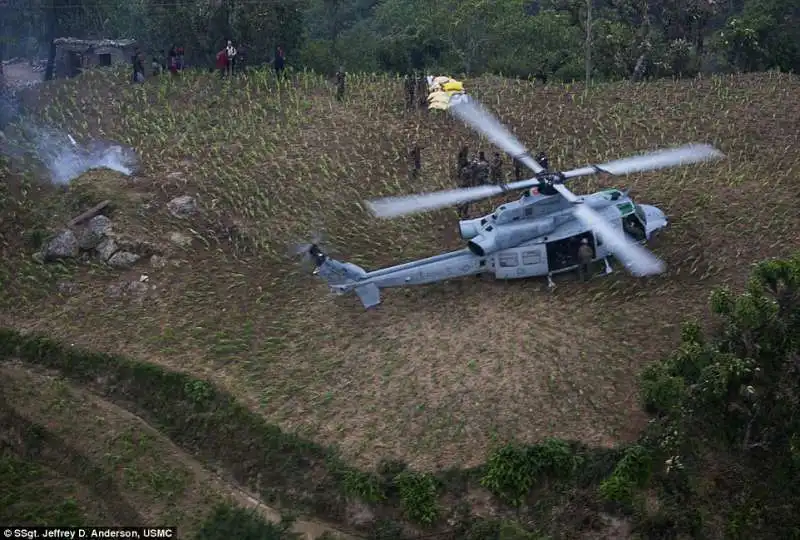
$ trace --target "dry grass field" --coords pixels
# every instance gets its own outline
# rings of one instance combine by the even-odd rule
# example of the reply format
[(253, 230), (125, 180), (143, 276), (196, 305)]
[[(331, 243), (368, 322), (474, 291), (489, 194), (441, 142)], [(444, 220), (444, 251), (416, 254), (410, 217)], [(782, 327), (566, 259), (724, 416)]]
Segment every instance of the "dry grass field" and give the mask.
[[(45, 86), (30, 100), (41, 117), (69, 130), (77, 138), (101, 137), (133, 145), (143, 158), (143, 170), (131, 179), (107, 171), (89, 172), (66, 189), (47, 186), (29, 176), (15, 175), (2, 187), (5, 271), (1, 325), (45, 333), (91, 349), (125, 354), (209, 378), (286, 430), (338, 446), (352, 463), (369, 467), (382, 458), (399, 458), (418, 469), (482, 463), (491, 447), (514, 438), (530, 443), (551, 436), (608, 446), (633, 439), (645, 420), (637, 400), (636, 375), (644, 364), (661, 357), (674, 347), (681, 320), (705, 314), (709, 288), (724, 282), (740, 288), (753, 262), (800, 248), (800, 156), (798, 146), (800, 79), (791, 75), (765, 74), (648, 83), (599, 85), (587, 96), (581, 86), (553, 86), (495, 78), (467, 79), (465, 86), (533, 149), (549, 152), (551, 166), (567, 169), (673, 144), (710, 142), (727, 154), (725, 161), (613, 179), (613, 185), (586, 178), (570, 184), (577, 194), (611, 185), (629, 188), (634, 199), (664, 208), (672, 225), (653, 248), (669, 265), (665, 275), (643, 281), (619, 272), (584, 286), (565, 278), (551, 295), (538, 280), (499, 282), (467, 279), (407, 290), (386, 291), (380, 309), (367, 313), (353, 296), (330, 297), (324, 284), (302, 271), (286, 254), (288, 245), (322, 229), (339, 257), (371, 269), (459, 247), (455, 209), (390, 221), (373, 219), (360, 205), (365, 198), (452, 187), (452, 166), (460, 144), (493, 153), (494, 148), (453, 119), (440, 114), (404, 110), (401, 81), (381, 76), (351, 76), (346, 101), (336, 102), (329, 81), (303, 73), (279, 84), (268, 74), (256, 72), (236, 81), (221, 81), (207, 74), (186, 74), (131, 87), (125, 74), (96, 73)], [(155, 245), (168, 262), (157, 269), (144, 260), (124, 273), (95, 264), (40, 265), (31, 260), (30, 229), (50, 231), (102, 199), (112, 199), (114, 228)], [(166, 201), (184, 194), (196, 197), (202, 212), (186, 221), (169, 216)], [(149, 289), (138, 294), (111, 295), (109, 287), (147, 274)], [(409, 180), (407, 151), (415, 140), (422, 148), (422, 175)], [(180, 248), (167, 240), (174, 231), (191, 237), (191, 244)], [(487, 212), (502, 201), (495, 199), (479, 206)]]

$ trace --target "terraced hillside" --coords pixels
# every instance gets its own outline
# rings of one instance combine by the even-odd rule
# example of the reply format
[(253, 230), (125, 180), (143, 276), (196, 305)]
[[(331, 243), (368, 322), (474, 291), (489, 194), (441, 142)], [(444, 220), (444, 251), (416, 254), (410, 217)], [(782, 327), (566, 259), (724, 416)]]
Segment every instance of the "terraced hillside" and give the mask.
[[(281, 522), (281, 514), (260, 502), (257, 497), (205, 467), (136, 415), (54, 373), (14, 361), (0, 365), (3, 383), (0, 389), (0, 484), (3, 494), (0, 518), (6, 523), (67, 526), (79, 526), (88, 524), (151, 525), (176, 525), (182, 538), (218, 538), (209, 533), (212, 524), (219, 527), (229, 515), (263, 524)], [(317, 538), (333, 529), (323, 523), (299, 520), (290, 528), (302, 538)]]
[[(587, 97), (580, 86), (550, 86), (493, 78), (468, 79), (465, 86), (534, 150), (547, 150), (553, 166), (567, 168), (678, 143), (707, 140), (728, 155), (723, 162), (614, 179), (613, 185), (630, 188), (637, 200), (658, 205), (668, 213), (672, 225), (654, 249), (670, 266), (664, 276), (640, 281), (620, 272), (584, 286), (566, 280), (550, 295), (539, 281), (493, 282), (466, 280), (386, 293), (380, 310), (366, 313), (353, 297), (330, 297), (324, 285), (302, 271), (286, 255), (286, 246), (323, 229), (340, 258), (373, 268), (458, 247), (454, 209), (395, 221), (377, 221), (359, 206), (363, 198), (451, 187), (453, 161), (460, 145), (494, 151), (464, 127), (446, 116), (404, 110), (401, 82), (383, 77), (351, 77), (347, 100), (338, 104), (328, 81), (304, 74), (278, 84), (268, 73), (226, 83), (201, 73), (129, 86), (126, 76), (98, 73), (46, 86), (28, 100), (41, 116), (81, 138), (101, 137), (133, 145), (144, 159), (142, 172), (130, 179), (108, 172), (91, 172), (63, 189), (14, 173), (2, 187), (4, 272), (2, 326), (43, 333), (89, 349), (123, 354), (209, 379), (285, 430), (340, 448), (349, 463), (370, 467), (382, 459), (401, 459), (420, 470), (481, 463), (493, 445), (515, 438), (531, 443), (553, 436), (608, 447), (634, 438), (644, 420), (637, 401), (635, 377), (641, 365), (664, 355), (675, 342), (679, 322), (692, 315), (703, 316), (711, 284), (741, 285), (754, 261), (790, 253), (799, 246), (798, 132), (800, 84), (795, 76), (771, 74), (599, 86)], [(105, 198), (113, 201), (112, 226), (148, 254), (127, 270), (112, 269), (91, 260), (41, 265), (31, 258), (40, 243), (72, 217)], [(200, 211), (183, 220), (170, 215), (166, 203), (181, 194), (196, 197)], [(415, 180), (408, 175), (407, 149), (415, 140), (422, 148), (422, 174)], [(571, 185), (578, 194), (610, 185), (590, 178)], [(501, 201), (497, 199), (481, 206), (486, 211)]]

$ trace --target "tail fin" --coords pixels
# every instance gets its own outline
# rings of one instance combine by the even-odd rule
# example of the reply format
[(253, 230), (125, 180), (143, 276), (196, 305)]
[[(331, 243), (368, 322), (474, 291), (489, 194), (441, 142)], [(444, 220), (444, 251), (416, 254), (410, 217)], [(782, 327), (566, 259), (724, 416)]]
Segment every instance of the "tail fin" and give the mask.
[(318, 246), (312, 245), (309, 249), (309, 254), (312, 258), (316, 266), (315, 274), (323, 278), (334, 292), (342, 294), (353, 290), (359, 298), (365, 308), (371, 308), (381, 303), (379, 287), (373, 283), (369, 283), (359, 286), (358, 282), (365, 279), (367, 275), (366, 271), (357, 265), (336, 260), (331, 258), (321, 251)]
[(368, 309), (377, 305), (380, 304), (380, 289), (373, 283), (368, 283), (368, 284), (361, 286), (355, 288), (355, 292), (361, 301), (363, 306)]

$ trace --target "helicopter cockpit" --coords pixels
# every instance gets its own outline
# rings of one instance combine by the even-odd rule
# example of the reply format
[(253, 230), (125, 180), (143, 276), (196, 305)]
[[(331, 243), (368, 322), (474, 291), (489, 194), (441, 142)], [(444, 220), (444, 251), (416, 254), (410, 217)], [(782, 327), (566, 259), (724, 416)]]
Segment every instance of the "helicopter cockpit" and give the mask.
[(641, 206), (634, 203), (634, 212), (623, 218), (623, 227), (626, 233), (633, 237), (638, 242), (646, 241), (646, 226), (647, 222), (645, 213)]

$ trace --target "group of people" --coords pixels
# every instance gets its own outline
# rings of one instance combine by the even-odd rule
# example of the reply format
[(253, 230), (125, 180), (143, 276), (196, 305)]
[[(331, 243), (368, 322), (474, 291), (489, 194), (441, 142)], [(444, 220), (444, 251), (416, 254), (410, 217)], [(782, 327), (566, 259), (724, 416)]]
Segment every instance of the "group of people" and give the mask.
[(406, 107), (410, 109), (417, 108), (427, 109), (429, 90), (429, 86), (428, 81), (424, 74), (419, 73), (417, 74), (406, 74), (404, 78), (405, 99)]
[[(463, 146), (459, 152), (457, 159), (457, 167), (458, 185), (463, 188), (473, 187), (490, 184), (502, 184), (505, 180), (503, 172), (503, 163), (502, 158), (499, 152), (495, 152), (491, 162), (487, 161), (484, 151), (479, 151), (477, 156), (470, 159), (468, 147)], [(461, 218), (466, 218), (469, 212), (469, 202), (459, 206), (458, 210)]]
[[(215, 66), (221, 77), (233, 75), (237, 70), (237, 66), (242, 65), (243, 61), (242, 52), (233, 44), (232, 40), (227, 40), (227, 44), (224, 48), (217, 52)], [(276, 50), (273, 66), (277, 75), (281, 75), (285, 67), (285, 54), (283, 48), (279, 46)]]
[[(186, 68), (184, 47), (173, 45), (161, 59), (153, 55), (151, 67), (153, 75), (168, 71), (175, 75)], [(242, 52), (233, 44), (232, 40), (227, 40), (226, 46), (216, 54), (215, 68), (219, 71), (222, 77), (233, 74), (236, 66), (242, 64)], [(145, 57), (141, 50), (137, 47), (132, 58), (132, 83), (142, 83), (145, 79)], [(279, 76), (285, 68), (285, 54), (282, 47), (277, 47), (274, 62), (274, 69)]]

